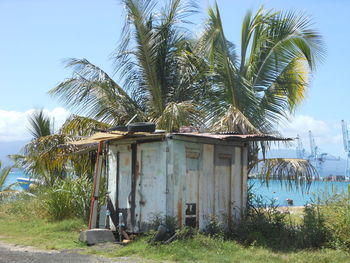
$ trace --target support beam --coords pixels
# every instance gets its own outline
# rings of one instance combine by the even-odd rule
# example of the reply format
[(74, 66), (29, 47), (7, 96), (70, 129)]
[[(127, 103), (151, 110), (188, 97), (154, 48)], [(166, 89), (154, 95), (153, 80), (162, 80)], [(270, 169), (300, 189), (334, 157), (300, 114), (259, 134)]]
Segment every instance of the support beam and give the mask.
[(96, 162), (95, 167), (94, 182), (91, 200), (90, 211), (89, 223), (88, 227), (89, 229), (96, 228), (97, 226), (98, 201), (99, 195), (99, 189), (100, 179), (102, 168), (102, 161), (103, 141), (100, 141), (98, 147)]

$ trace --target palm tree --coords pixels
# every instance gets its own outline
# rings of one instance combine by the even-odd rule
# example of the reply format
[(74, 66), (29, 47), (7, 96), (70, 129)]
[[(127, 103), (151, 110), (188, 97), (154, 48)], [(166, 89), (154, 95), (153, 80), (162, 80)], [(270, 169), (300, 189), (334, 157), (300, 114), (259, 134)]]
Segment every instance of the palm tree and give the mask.
[(82, 136), (87, 136), (92, 134), (95, 129), (108, 129), (108, 125), (90, 119), (72, 115), (63, 125), (60, 130), (59, 134), (53, 134), (50, 120), (43, 110), (38, 110), (28, 117), (29, 123), (28, 130), (32, 133), (33, 138), (24, 148), (21, 154), (10, 156), (15, 162), (17, 167), (23, 168), (26, 173), (35, 178), (41, 179), (45, 185), (53, 185), (58, 179), (62, 179), (71, 174), (76, 174), (82, 176), (88, 176), (92, 177), (93, 171), (93, 164), (94, 154), (87, 153), (78, 155), (72, 155), (71, 153), (76, 150), (74, 146), (62, 147), (72, 140), (77, 140)]
[(7, 179), (12, 169), (12, 167), (6, 167), (2, 168), (2, 163), (0, 160), (0, 196), (14, 192), (11, 188), (16, 184), (12, 184), (5, 186), (6, 179)]
[[(306, 16), (291, 12), (278, 12), (270, 11), (260, 8), (254, 16), (250, 11), (246, 15), (242, 24), (240, 54), (236, 54), (234, 46), (225, 36), (218, 6), (209, 9), (209, 16), (205, 27), (196, 45), (196, 55), (201, 57), (209, 64), (208, 82), (211, 82), (209, 96), (204, 99), (204, 107), (208, 108), (207, 123), (211, 126), (213, 131), (237, 131), (241, 133), (269, 133), (278, 134), (278, 127), (281, 122), (286, 121), (303, 99), (308, 88), (308, 77), (314, 70), (318, 61), (324, 56), (324, 50), (321, 37), (317, 32), (310, 28), (310, 21)], [(257, 154), (260, 149), (257, 144), (252, 144), (250, 154), (250, 169), (257, 163), (265, 163), (262, 172), (267, 180), (272, 173), (279, 178), (287, 178), (286, 182), (297, 181), (301, 173), (309, 180), (317, 171), (304, 160), (294, 159), (278, 159), (258, 160)], [(261, 147), (264, 153), (267, 145), (263, 143)]]
[(187, 17), (196, 11), (196, 6), (189, 2), (178, 0), (172, 0), (158, 12), (156, 2), (151, 0), (123, 0), (126, 12), (125, 23), (119, 47), (113, 55), (118, 73), (123, 84), (123, 89), (105, 72), (85, 59), (71, 59), (67, 61), (67, 66), (73, 68), (73, 76), (52, 89), (49, 93), (61, 99), (66, 105), (91, 118), (111, 124), (124, 124), (137, 114), (136, 121), (149, 121), (156, 122), (158, 127), (169, 130), (178, 130), (180, 126), (198, 123), (201, 119), (198, 104), (201, 93), (195, 80), (199, 80), (199, 74), (194, 74), (192, 70), (186, 67), (187, 63), (183, 58), (184, 54), (191, 51), (191, 47), (187, 32), (181, 25), (188, 22)]
[(310, 28), (310, 20), (305, 16), (292, 12), (278, 12), (270, 11), (260, 8), (254, 16), (250, 11), (245, 16), (242, 25), (240, 55), (236, 55), (233, 44), (226, 39), (218, 7), (216, 4), (215, 7), (209, 9), (209, 16), (204, 30), (197, 43), (196, 51), (199, 55), (204, 57), (210, 66), (211, 95), (205, 102), (210, 111), (208, 117), (214, 130), (233, 130), (243, 132), (277, 133), (279, 123), (286, 120), (304, 98), (308, 84), (308, 76), (315, 69), (317, 61), (323, 57), (324, 51), (321, 37), (317, 32)]

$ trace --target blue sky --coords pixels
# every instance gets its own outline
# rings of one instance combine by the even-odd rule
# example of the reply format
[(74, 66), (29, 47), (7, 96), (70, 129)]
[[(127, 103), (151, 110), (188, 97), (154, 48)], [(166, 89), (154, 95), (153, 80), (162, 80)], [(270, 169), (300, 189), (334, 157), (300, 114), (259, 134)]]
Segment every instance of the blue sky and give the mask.
[[(123, 22), (122, 7), (118, 0), (62, 0), (58, 1), (48, 0), (0, 0), (0, 32), (1, 36), (0, 47), (0, 141), (23, 140), (29, 138), (24, 128), (25, 116), (34, 108), (45, 108), (52, 116), (56, 116), (58, 124), (69, 114), (61, 103), (47, 95), (47, 91), (65, 78), (71, 73), (63, 67), (62, 59), (70, 57), (85, 58), (98, 65), (110, 74), (113, 72), (112, 63), (109, 59), (111, 53), (116, 47)], [(304, 12), (312, 17), (316, 27), (324, 37), (327, 50), (327, 56), (314, 75), (306, 100), (296, 113), (295, 118), (290, 125), (281, 129), (289, 137), (301, 133), (307, 147), (306, 137), (308, 129), (312, 129), (319, 145), (322, 149), (336, 155), (343, 155), (340, 124), (341, 119), (350, 120), (348, 84), (346, 80), (350, 72), (348, 64), (350, 60), (350, 32), (349, 25), (350, 1), (342, 0), (309, 0), (305, 1), (269, 0), (264, 1), (218, 0), (227, 37), (238, 46), (242, 19), (246, 11), (251, 8), (255, 10), (263, 4), (267, 8), (287, 10), (292, 9)], [(207, 7), (214, 1), (198, 0), (203, 12), (195, 17), (194, 31), (198, 32), (204, 20)]]

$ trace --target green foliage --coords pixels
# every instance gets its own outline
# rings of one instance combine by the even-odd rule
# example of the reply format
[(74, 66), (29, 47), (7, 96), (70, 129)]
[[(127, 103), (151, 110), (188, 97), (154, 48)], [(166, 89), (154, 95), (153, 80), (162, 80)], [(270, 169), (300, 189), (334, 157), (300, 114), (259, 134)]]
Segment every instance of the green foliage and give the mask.
[[(67, 178), (64, 180), (57, 181), (53, 186), (45, 187), (39, 190), (38, 198), (47, 214), (47, 218), (51, 220), (61, 220), (71, 218), (80, 218), (87, 222), (88, 222), (89, 216), (91, 196), (93, 184), (92, 180), (84, 176), (74, 178)], [(105, 196), (106, 192), (105, 180), (101, 180), (100, 195), (101, 197)]]
[(23, 245), (27, 245), (47, 249), (59, 249), (82, 248), (84, 244), (76, 241), (80, 230), (84, 228), (84, 224), (82, 220), (77, 218), (64, 220), (62, 221), (49, 222), (43, 217), (45, 214), (41, 206), (39, 201), (36, 197), (25, 195), (17, 195), (15, 200), (4, 202), (0, 204), (0, 239), (9, 242)]
[(5, 187), (5, 182), (12, 169), (12, 167), (6, 167), (2, 168), (2, 163), (0, 160), (0, 194), (4, 194), (6, 192), (10, 191), (11, 186), (9, 186)]
[(234, 222), (229, 228), (228, 234), (226, 233), (227, 237), (236, 240), (245, 245), (255, 245), (269, 247), (276, 249), (290, 249), (291, 247), (295, 248), (297, 244), (295, 243), (297, 232), (297, 230), (293, 224), (287, 218), (287, 213), (281, 212), (275, 204), (273, 200), (268, 204), (264, 202), (261, 196), (256, 196), (255, 199), (242, 218), (239, 222)]
[(166, 228), (168, 233), (172, 234), (175, 233), (176, 229), (178, 228), (178, 224), (177, 219), (176, 217), (169, 216), (165, 216), (160, 213), (153, 213), (151, 217), (150, 224), (150, 229), (156, 231), (160, 225), (162, 225)]
[(313, 205), (306, 205), (304, 211), (303, 223), (300, 228), (301, 243), (299, 247), (315, 248), (330, 245), (331, 236), (330, 235), (330, 229), (326, 227), (326, 222), (324, 216), (320, 211), (320, 207)]
[(331, 245), (337, 248), (345, 248), (350, 249), (350, 198), (349, 193), (338, 193), (337, 194), (335, 190), (332, 194), (320, 194), (317, 199), (317, 210), (323, 220), (325, 225), (329, 232), (331, 240)]
[(45, 136), (47, 136), (51, 135), (52, 131), (51, 130), (51, 122), (49, 116), (47, 116), (44, 112), (44, 110), (40, 109), (42, 110), (37, 110), (32, 113), (29, 117), (28, 120), (30, 125), (28, 129), (32, 135), (35, 139)]
[[(115, 249), (107, 254), (110, 257), (139, 257), (146, 261), (159, 262), (212, 262), (228, 263), (229, 262), (252, 263), (270, 262), (271, 263), (291, 262), (296, 263), (325, 263), (330, 262), (347, 263), (350, 255), (346, 252), (339, 250), (321, 249), (323, 250), (308, 250), (288, 252), (287, 253), (271, 251), (272, 249), (253, 246), (247, 248), (234, 241), (211, 237), (200, 234), (195, 234), (192, 238), (181, 240), (177, 240), (169, 244), (153, 246), (148, 243), (148, 237), (140, 238), (121, 249)], [(100, 255), (105, 255), (107, 253), (99, 252), (96, 248), (92, 247), (94, 253)]]
[(214, 216), (212, 216), (209, 221), (209, 222), (204, 230), (204, 233), (209, 236), (216, 237), (222, 237), (224, 234), (224, 228), (222, 222), (220, 222), (218, 218)]

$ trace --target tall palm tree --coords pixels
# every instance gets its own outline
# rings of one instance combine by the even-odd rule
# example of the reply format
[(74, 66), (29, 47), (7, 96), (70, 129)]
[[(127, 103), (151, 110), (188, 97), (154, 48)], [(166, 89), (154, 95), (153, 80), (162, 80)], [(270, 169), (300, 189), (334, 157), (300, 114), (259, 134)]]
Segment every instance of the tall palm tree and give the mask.
[[(245, 16), (242, 24), (240, 53), (236, 54), (233, 44), (226, 38), (223, 27), (217, 3), (213, 8), (209, 8), (207, 23), (196, 45), (196, 54), (204, 59), (209, 66), (208, 81), (211, 82), (209, 96), (204, 99), (204, 106), (208, 109), (207, 122), (211, 127), (213, 131), (237, 131), (241, 133), (272, 133), (277, 134), (280, 123), (287, 120), (304, 98), (308, 85), (308, 77), (316, 67), (317, 62), (323, 58), (324, 52), (321, 35), (310, 27), (310, 21), (306, 16), (293, 12), (278, 12), (270, 11), (260, 8), (254, 16), (250, 11)], [(296, 159), (279, 159), (257, 160), (259, 148), (257, 144), (251, 145), (250, 158), (250, 168), (263, 161), (262, 175), (267, 179), (273, 174), (279, 178), (287, 178), (286, 182), (297, 181), (302, 173), (308, 179), (317, 172), (307, 161)], [(264, 153), (266, 145), (262, 142), (261, 147)]]
[(276, 133), (280, 122), (286, 120), (289, 114), (293, 112), (303, 99), (307, 90), (309, 74), (315, 69), (317, 61), (323, 58), (324, 51), (321, 36), (310, 27), (310, 21), (306, 16), (293, 12), (278, 12), (270, 11), (260, 8), (254, 16), (250, 11), (245, 16), (242, 24), (240, 54), (236, 55), (233, 44), (226, 39), (218, 6), (209, 9), (209, 16), (202, 34), (198, 41), (196, 49), (197, 53), (204, 57), (210, 66), (211, 96), (205, 101), (209, 110), (209, 120), (212, 121), (214, 130), (234, 130), (242, 132), (250, 132)]
[(71, 59), (67, 61), (67, 66), (73, 68), (73, 76), (61, 83), (49, 92), (63, 101), (67, 106), (75, 109), (91, 118), (111, 124), (124, 124), (136, 114), (139, 121), (152, 121), (157, 123), (158, 128), (170, 130), (177, 130), (180, 126), (193, 124), (199, 121), (200, 110), (197, 103), (200, 99), (200, 92), (194, 80), (200, 78), (185, 66), (187, 64), (183, 60), (183, 54), (191, 51), (191, 46), (188, 40), (187, 31), (181, 26), (187, 22), (187, 17), (196, 11), (196, 6), (187, 1), (171, 0), (162, 8), (158, 12), (156, 2), (151, 0), (122, 0), (126, 12), (125, 23), (119, 47), (113, 55), (115, 61), (116, 69), (123, 84), (123, 89), (105, 72), (85, 59)]

